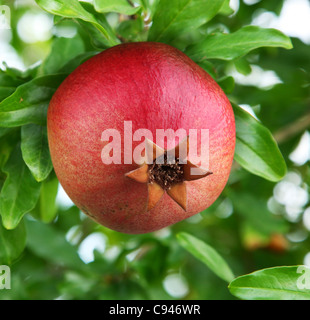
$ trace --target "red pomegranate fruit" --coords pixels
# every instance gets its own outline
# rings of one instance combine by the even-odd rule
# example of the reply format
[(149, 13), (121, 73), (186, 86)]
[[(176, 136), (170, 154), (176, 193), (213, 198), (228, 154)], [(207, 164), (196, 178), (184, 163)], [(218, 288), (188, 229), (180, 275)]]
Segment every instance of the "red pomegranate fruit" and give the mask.
[(57, 90), (50, 103), (47, 116), (49, 145), (52, 160), (56, 174), (62, 186), (74, 203), (86, 214), (97, 222), (116, 231), (134, 234), (151, 232), (166, 227), (200, 212), (210, 206), (219, 196), (226, 184), (230, 171), (234, 153), (235, 141), (235, 125), (233, 111), (228, 99), (216, 82), (200, 67), (178, 49), (162, 43), (140, 42), (119, 45), (106, 50), (86, 61), (67, 77)]

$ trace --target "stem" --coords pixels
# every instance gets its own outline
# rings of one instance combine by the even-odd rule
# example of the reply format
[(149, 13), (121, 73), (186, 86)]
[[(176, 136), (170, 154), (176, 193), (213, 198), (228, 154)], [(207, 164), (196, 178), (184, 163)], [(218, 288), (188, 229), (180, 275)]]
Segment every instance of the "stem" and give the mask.
[(303, 116), (287, 126), (274, 133), (274, 137), (276, 141), (280, 144), (286, 141), (300, 133), (308, 128), (310, 128), (310, 111), (308, 111), (308, 113)]

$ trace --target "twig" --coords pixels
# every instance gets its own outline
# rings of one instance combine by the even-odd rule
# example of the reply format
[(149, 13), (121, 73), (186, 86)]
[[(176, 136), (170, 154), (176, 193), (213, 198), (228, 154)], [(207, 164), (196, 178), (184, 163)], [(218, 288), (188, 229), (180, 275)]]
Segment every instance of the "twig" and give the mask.
[(307, 113), (307, 114), (298, 119), (294, 122), (274, 133), (274, 137), (276, 141), (280, 144), (286, 141), (300, 133), (308, 128), (310, 128), (310, 112)]

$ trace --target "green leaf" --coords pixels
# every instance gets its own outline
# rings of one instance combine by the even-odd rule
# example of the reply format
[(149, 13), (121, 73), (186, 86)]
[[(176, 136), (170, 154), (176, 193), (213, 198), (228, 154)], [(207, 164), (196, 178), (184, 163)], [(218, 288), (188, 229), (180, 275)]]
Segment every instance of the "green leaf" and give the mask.
[(0, 265), (4, 264), (11, 265), (20, 255), (23, 251), (26, 244), (26, 232), (25, 225), (23, 222), (19, 224), (17, 228), (13, 230), (8, 230), (4, 228), (1, 222), (1, 217), (0, 220)]
[(50, 155), (47, 136), (47, 130), (46, 126), (42, 126), (34, 124), (30, 124), (22, 127), (21, 132), (21, 147), (23, 159), (30, 170), (35, 179), (39, 182), (45, 180), (51, 172), (53, 167)]
[(56, 204), (56, 199), (58, 188), (59, 183), (57, 178), (55, 177), (51, 177), (53, 178), (48, 178), (47, 180), (43, 181), (41, 189), (40, 198), (36, 207), (34, 210), (33, 215), (38, 219), (45, 223), (49, 223), (52, 222), (57, 214), (57, 210), (58, 208)]
[(94, 0), (94, 4), (95, 10), (101, 13), (114, 12), (121, 13), (127, 15), (133, 15), (139, 11), (140, 7), (134, 7), (126, 0)]
[(68, 18), (80, 19), (88, 23), (91, 23), (107, 40), (111, 46), (116, 45), (115, 39), (112, 38), (110, 34), (97, 20), (94, 15), (85, 10), (81, 4), (78, 0), (36, 0), (37, 4), (43, 9), (48, 12), (53, 14)]
[(75, 269), (84, 269), (85, 265), (79, 257), (76, 248), (66, 241), (65, 234), (57, 229), (51, 225), (44, 224), (38, 221), (34, 221), (26, 220), (27, 240), (27, 247), (32, 251), (38, 256), (48, 261), (62, 266), (69, 267)]
[(250, 74), (252, 70), (251, 66), (248, 61), (244, 58), (241, 58), (234, 61), (235, 67), (238, 72), (244, 75), (248, 75)]
[(0, 127), (0, 190), (2, 186), (2, 179), (4, 183), (4, 181), (6, 176), (1, 171), (2, 170), (4, 165), (7, 161), (8, 160), (11, 153), (15, 147), (16, 145), (20, 140), (20, 129), (18, 128), (2, 128)]
[(275, 140), (269, 130), (246, 111), (234, 104), (232, 104), (235, 116), (236, 126), (236, 135), (235, 160), (245, 169), (254, 174), (274, 182), (281, 180), (286, 175), (286, 164)]
[(12, 94), (16, 89), (16, 87), (0, 87), (0, 102), (4, 99)]
[(289, 38), (277, 29), (265, 29), (255, 26), (246, 26), (231, 34), (219, 33), (209, 35), (206, 39), (196, 44), (191, 45), (186, 49), (185, 53), (195, 61), (200, 61), (206, 59), (211, 59), (232, 60), (243, 56), (255, 49), (262, 47), (282, 47), (288, 49), (292, 49), (292, 44)]
[(180, 232), (182, 233), (177, 234), (177, 238), (181, 246), (191, 253), (194, 256), (201, 261), (213, 272), (219, 277), (225, 281), (230, 282), (234, 277), (233, 273), (223, 258), (211, 247), (202, 241), (198, 239), (191, 235), (184, 232)]
[(51, 52), (45, 60), (42, 66), (43, 74), (51, 74), (56, 73), (70, 60), (76, 57), (84, 52), (84, 44), (82, 40), (79, 36), (76, 36), (72, 38), (55, 38), (52, 44)]
[(18, 86), (24, 83), (24, 81), (20, 79), (15, 79), (10, 76), (6, 73), (0, 69), (0, 102), (4, 99), (10, 95), (15, 91)]
[(25, 213), (26, 214), (34, 208), (39, 198), (41, 184), (36, 181), (23, 161), (19, 144), (13, 151), (3, 168), (3, 172), (6, 173), (7, 177), (2, 188), (0, 196), (0, 213), (2, 217), (4, 227), (7, 229), (15, 229)]
[(240, 299), (251, 300), (310, 300), (310, 269), (304, 266), (286, 266), (282, 267), (277, 267), (260, 270), (247, 275), (241, 276), (233, 280), (229, 285), (229, 289), (232, 294)]
[(56, 75), (50, 75), (36, 78), (18, 87), (15, 92), (0, 103), (0, 126), (5, 127), (10, 127), (19, 126), (31, 123), (41, 124), (45, 124), (48, 105), (51, 98), (57, 88), (65, 78), (67, 74), (60, 74)]
[(118, 35), (127, 40), (128, 41), (143, 41), (142, 34), (144, 30), (144, 22), (142, 17), (137, 17), (139, 18), (135, 19), (126, 20), (122, 22), (118, 25), (117, 30)]
[(109, 35), (110, 41), (109, 41), (104, 37), (102, 37), (102, 34), (95, 25), (89, 23), (79, 19), (78, 22), (82, 27), (89, 35), (90, 40), (92, 44), (95, 48), (101, 49), (105, 49), (107, 48), (120, 43), (120, 40), (116, 36), (114, 32), (108, 22), (104, 14), (96, 12), (92, 4), (85, 2), (81, 2), (81, 4), (85, 10), (91, 14), (96, 20), (99, 25), (106, 30)]
[(166, 0), (160, 0), (153, 18), (153, 23), (149, 32), (149, 41), (156, 41), (169, 43), (172, 40), (181, 34), (197, 28), (211, 20), (220, 10), (226, 0), (171, 0), (168, 5)]

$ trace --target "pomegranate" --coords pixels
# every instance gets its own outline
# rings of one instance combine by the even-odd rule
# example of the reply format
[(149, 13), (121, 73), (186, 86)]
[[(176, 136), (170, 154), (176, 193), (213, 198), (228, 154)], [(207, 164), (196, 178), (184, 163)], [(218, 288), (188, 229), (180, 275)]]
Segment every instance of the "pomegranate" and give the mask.
[[(234, 153), (235, 141), (235, 125), (233, 111), (228, 99), (220, 87), (205, 71), (179, 50), (166, 44), (149, 42), (123, 44), (110, 48), (86, 61), (67, 77), (57, 90), (50, 103), (47, 116), (49, 145), (52, 160), (56, 174), (62, 186), (74, 203), (87, 215), (99, 223), (116, 231), (134, 234), (151, 232), (166, 227), (200, 212), (210, 206), (219, 196), (226, 184), (230, 171)], [(192, 135), (197, 147), (191, 148)], [(208, 149), (207, 159), (205, 153), (202, 158), (202, 149)], [(164, 134), (164, 138), (158, 139), (159, 133)], [(191, 169), (196, 169), (196, 174), (191, 174)], [(208, 167), (200, 165), (207, 162)]]

